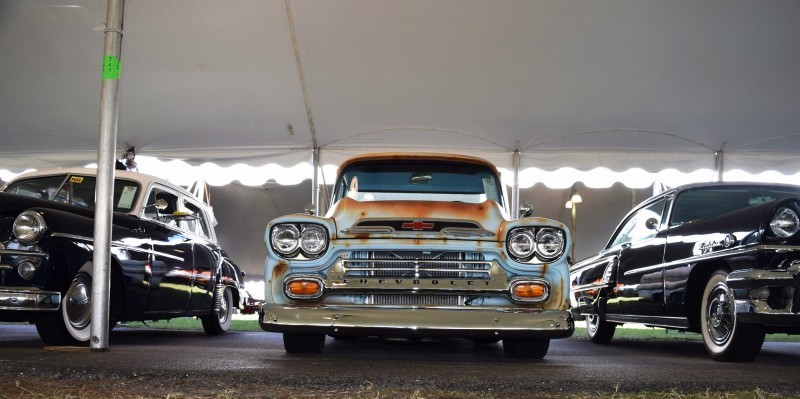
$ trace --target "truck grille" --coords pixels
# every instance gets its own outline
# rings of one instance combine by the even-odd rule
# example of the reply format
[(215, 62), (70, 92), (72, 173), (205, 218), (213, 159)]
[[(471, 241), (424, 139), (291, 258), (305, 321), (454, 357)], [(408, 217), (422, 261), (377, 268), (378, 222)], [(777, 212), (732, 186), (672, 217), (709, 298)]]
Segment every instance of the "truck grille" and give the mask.
[(490, 262), (486, 261), (482, 253), (472, 252), (416, 251), (353, 251), (349, 257), (343, 259), (343, 265), (347, 277), (397, 277), (420, 278), (454, 278), (477, 279), (489, 279)]
[(455, 295), (426, 295), (404, 294), (385, 294), (381, 295), (369, 295), (366, 303), (374, 305), (416, 306), (459, 306), (464, 304), (464, 299)]

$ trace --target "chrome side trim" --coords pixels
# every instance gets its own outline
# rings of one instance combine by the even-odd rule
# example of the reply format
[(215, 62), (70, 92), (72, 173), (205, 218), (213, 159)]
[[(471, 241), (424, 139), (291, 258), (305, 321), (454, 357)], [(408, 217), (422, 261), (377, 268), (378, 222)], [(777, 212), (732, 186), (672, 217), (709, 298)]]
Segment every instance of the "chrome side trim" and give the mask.
[(690, 257), (670, 262), (653, 265), (630, 270), (625, 272), (624, 275), (630, 275), (672, 266), (698, 262), (701, 261), (721, 258), (736, 255), (740, 255), (759, 250), (762, 247), (754, 247), (750, 248), (746, 248), (695, 256)]
[(626, 275), (635, 274), (672, 266), (698, 262), (701, 261), (715, 259), (736, 255), (741, 255), (752, 252), (761, 251), (776, 251), (781, 252), (800, 251), (800, 246), (774, 245), (759, 245), (726, 251), (722, 251), (709, 254), (699, 255), (686, 258), (675, 261), (639, 268), (627, 271), (623, 274)]
[(90, 243), (94, 242), (93, 238), (85, 236), (76, 235), (56, 232), (51, 234), (52, 237), (59, 237), (72, 239), (81, 241), (85, 241)]
[(340, 230), (340, 233), (345, 234), (391, 234), (395, 232), (395, 230), (388, 226), (382, 227), (370, 226), (368, 227), (353, 227), (347, 228)]
[(484, 229), (475, 229), (455, 227), (446, 227), (440, 231), (445, 235), (451, 236), (468, 237), (493, 237), (496, 235), (494, 232)]
[(23, 256), (41, 257), (44, 258), (48, 256), (48, 254), (43, 252), (37, 251), (14, 250), (12, 249), (5, 249), (0, 251), (0, 255)]
[(31, 289), (9, 288), (0, 288), (0, 310), (23, 311), (34, 311), (41, 312), (58, 311), (61, 300), (61, 292), (44, 291), (32, 288)]

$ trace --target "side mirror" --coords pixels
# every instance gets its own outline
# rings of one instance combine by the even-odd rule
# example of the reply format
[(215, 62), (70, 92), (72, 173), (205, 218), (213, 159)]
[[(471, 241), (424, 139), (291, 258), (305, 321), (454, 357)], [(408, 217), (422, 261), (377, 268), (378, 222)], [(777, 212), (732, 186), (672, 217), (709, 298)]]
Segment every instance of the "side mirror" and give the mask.
[(526, 202), (521, 203), (519, 209), (520, 218), (528, 217), (532, 215), (533, 213), (533, 206), (530, 202), (524, 201)]
[(167, 201), (163, 199), (157, 199), (154, 203), (146, 205), (145, 208), (150, 208), (150, 207), (154, 208), (158, 211), (162, 211), (166, 209), (169, 206)]
[(659, 221), (655, 218), (648, 218), (645, 223), (645, 227), (650, 230), (657, 230), (659, 226)]
[(316, 213), (315, 208), (316, 210), (315, 204), (311, 203), (310, 203), (305, 206), (304, 213), (308, 215), (315, 215)]

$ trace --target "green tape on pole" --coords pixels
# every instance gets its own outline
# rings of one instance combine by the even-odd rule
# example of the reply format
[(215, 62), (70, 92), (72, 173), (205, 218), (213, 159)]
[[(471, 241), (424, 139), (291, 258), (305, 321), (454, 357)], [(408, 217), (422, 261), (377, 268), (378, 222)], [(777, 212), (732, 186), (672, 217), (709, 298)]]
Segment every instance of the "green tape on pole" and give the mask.
[(119, 79), (120, 73), (121, 62), (116, 56), (108, 55), (103, 57), (103, 63), (102, 80), (108, 80)]

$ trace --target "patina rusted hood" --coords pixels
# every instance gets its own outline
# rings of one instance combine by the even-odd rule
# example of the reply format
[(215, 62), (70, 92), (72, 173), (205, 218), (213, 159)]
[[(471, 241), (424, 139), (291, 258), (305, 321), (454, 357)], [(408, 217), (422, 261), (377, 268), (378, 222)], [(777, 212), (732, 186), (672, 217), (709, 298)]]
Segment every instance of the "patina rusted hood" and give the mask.
[(500, 231), (506, 219), (506, 213), (498, 204), (490, 200), (479, 204), (456, 202), (426, 201), (358, 201), (348, 198), (344, 198), (331, 208), (326, 216), (336, 222), (336, 238), (363, 238), (400, 237), (439, 238), (443, 237), (454, 238), (463, 238), (496, 241), (501, 236)]

